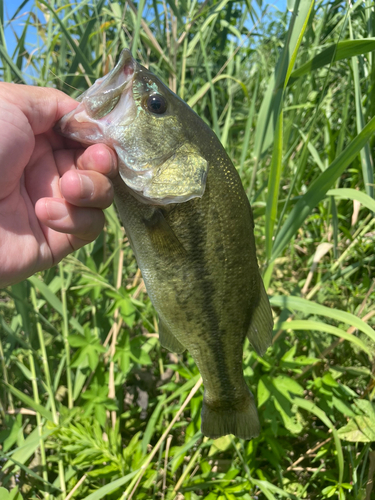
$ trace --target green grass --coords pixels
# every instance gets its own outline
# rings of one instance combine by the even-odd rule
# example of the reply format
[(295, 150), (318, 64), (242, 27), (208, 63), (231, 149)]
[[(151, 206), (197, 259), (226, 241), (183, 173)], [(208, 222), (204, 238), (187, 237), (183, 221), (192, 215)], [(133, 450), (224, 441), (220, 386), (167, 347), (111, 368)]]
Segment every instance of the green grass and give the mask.
[[(170, 499), (203, 500), (331, 498), (370, 500), (375, 494), (371, 481), (375, 467), (375, 391), (374, 178), (373, 171), (375, 112), (375, 13), (372, 1), (354, 3), (294, 0), (297, 14), (278, 12), (269, 4), (234, 1), (85, 1), (25, 1), (16, 15), (27, 12), (15, 52), (9, 53), (2, 23), (0, 35), (0, 79), (56, 87), (75, 97), (111, 68), (123, 47), (130, 47), (134, 55), (180, 94), (217, 133), (238, 169), (254, 211), (258, 258), (275, 316), (274, 344), (261, 359), (245, 344), (244, 371), (249, 386), (257, 397), (263, 433), (249, 442), (227, 436), (213, 441), (200, 434), (200, 414), (203, 392), (199, 374), (189, 355), (175, 356), (161, 348), (157, 338), (157, 320), (130, 249), (113, 207), (106, 211), (107, 225), (98, 240), (64, 260), (61, 265), (0, 292), (0, 487), (0, 499)], [(1, 20), (12, 3), (0, 1)]]

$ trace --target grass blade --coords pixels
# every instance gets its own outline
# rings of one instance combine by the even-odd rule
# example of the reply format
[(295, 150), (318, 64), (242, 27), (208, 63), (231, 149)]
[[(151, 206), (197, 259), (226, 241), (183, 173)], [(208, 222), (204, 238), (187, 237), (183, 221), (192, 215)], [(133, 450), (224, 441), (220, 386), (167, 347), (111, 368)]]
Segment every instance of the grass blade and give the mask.
[(308, 314), (325, 316), (350, 325), (353, 326), (367, 335), (371, 340), (375, 342), (375, 331), (367, 324), (362, 320), (353, 314), (343, 311), (337, 309), (333, 309), (296, 296), (273, 296), (270, 300), (271, 305), (285, 309), (296, 310)]
[(365, 207), (375, 213), (375, 203), (374, 199), (367, 194), (358, 190), (349, 188), (338, 188), (336, 189), (332, 189), (327, 192), (327, 195), (332, 196), (339, 199), (351, 200), (355, 200), (361, 203)]
[(301, 226), (310, 213), (325, 196), (328, 190), (356, 157), (375, 131), (375, 116), (350, 143), (347, 147), (331, 164), (311, 185), (309, 189), (295, 205), (286, 220), (277, 237), (273, 248), (272, 259), (275, 259), (285, 248), (289, 243), (296, 232)]
[(210, 67), (208, 61), (207, 54), (204, 41), (202, 35), (199, 40), (200, 40), (201, 48), (204, 60), (204, 61), (208, 83), (211, 91), (211, 111), (212, 115), (213, 129), (218, 138), (220, 139), (220, 131), (218, 123), (218, 115), (216, 101), (216, 97), (214, 89)]
[(293, 84), (296, 79), (307, 74), (309, 74), (313, 71), (335, 62), (368, 53), (369, 52), (375, 50), (375, 38), (365, 38), (367, 39), (353, 40), (347, 40), (333, 44), (323, 50), (318, 54), (307, 62), (291, 73), (290, 78), (289, 85)]
[(84, 500), (102, 500), (105, 496), (110, 494), (114, 492), (129, 482), (139, 471), (137, 470), (128, 474), (123, 477), (112, 482), (98, 489), (98, 490), (84, 498)]
[(3, 381), (2, 384), (4, 384), (12, 393), (15, 396), (21, 401), (36, 412), (40, 413), (42, 416), (48, 420), (53, 421), (52, 413), (45, 408), (41, 405), (36, 403), (34, 400), (11, 385)]
[(134, 33), (132, 42), (132, 46), (131, 50), (133, 57), (136, 57), (137, 53), (140, 35), (142, 16), (145, 4), (145, 0), (140, 0), (138, 7), (136, 18), (136, 21), (134, 29)]
[[(26, 82), (21, 71), (13, 61), (9, 55), (5, 47), (1, 44), (0, 45), (0, 54), (3, 61), (4, 66), (6, 67), (8, 71), (7, 74), (9, 75), (7, 81), (11, 82), (12, 80), (11, 75), (11, 71), (16, 76), (18, 80), (17, 81), (21, 83), (26, 84)], [(2, 32), (2, 26), (0, 29)]]
[(308, 320), (294, 320), (290, 321), (285, 321), (279, 327), (285, 330), (291, 329), (292, 330), (313, 330), (325, 332), (346, 340), (354, 344), (365, 352), (368, 353), (368, 346), (357, 337), (348, 333), (341, 329), (325, 323)]
[(256, 101), (257, 101), (259, 84), (259, 77), (256, 84), (255, 90), (252, 96), (250, 108), (247, 119), (243, 142), (239, 168), (240, 175), (241, 177), (243, 173), (245, 160), (249, 152), (249, 148), (250, 138), (254, 118)]
[(271, 259), (273, 237), (276, 220), (279, 195), (280, 183), (282, 168), (283, 138), (283, 112), (281, 112), (278, 118), (278, 124), (276, 130), (269, 177), (266, 211), (266, 224), (265, 228), (266, 250), (267, 259)]
[[(83, 52), (87, 48), (89, 36), (90, 36), (97, 21), (97, 17), (93, 17), (88, 22), (84, 33), (80, 40), (79, 45), (79, 49)], [(71, 86), (73, 81), (75, 77), (75, 72), (76, 72), (80, 62), (80, 55), (76, 52), (70, 66), (67, 71), (68, 75), (69, 74), (65, 80), (65, 84)], [(100, 0), (96, 7), (97, 15), (99, 15), (106, 0)]]
[(275, 129), (283, 96), (283, 91), (286, 86), (295, 62), (302, 39), (305, 32), (314, 2), (310, 0), (297, 0), (295, 3), (294, 12), (291, 20), (285, 45), (276, 66), (275, 73), (271, 78), (259, 112), (257, 128), (255, 132), (254, 147), (254, 158), (258, 161), (272, 143)]
[(297, 397), (292, 400), (298, 406), (312, 413), (318, 417), (325, 425), (331, 429), (334, 439), (337, 454), (337, 458), (339, 469), (339, 481), (338, 479), (339, 486), (342, 482), (344, 470), (344, 465), (343, 452), (341, 442), (336, 429), (324, 411), (319, 408), (311, 401)]
[(197, 44), (200, 40), (201, 36), (204, 34), (211, 23), (215, 23), (221, 12), (229, 1), (230, 0), (223, 0), (218, 4), (213, 7), (213, 11), (207, 18), (202, 25), (200, 31), (198, 31), (189, 43), (187, 52), (186, 57), (190, 57), (193, 53), (195, 49)]
[[(43, 296), (52, 307), (63, 317), (64, 312), (62, 303), (55, 294), (51, 291), (47, 285), (35, 276), (28, 278), (28, 279), (32, 284)], [(74, 317), (70, 317), (69, 322), (76, 330), (83, 334), (84, 332), (83, 328), (80, 324)]]
[[(366, 191), (370, 197), (374, 198), (374, 167), (369, 144), (367, 143), (361, 151), (360, 153), (363, 177)], [(358, 61), (358, 57), (352, 57), (352, 65), (354, 85), (354, 89), (356, 113), (357, 131), (359, 134), (363, 128), (365, 123), (363, 107), (362, 106), (362, 99), (359, 74)], [(349, 25), (351, 37), (353, 38), (353, 34), (352, 29), (351, 22), (349, 19)], [(374, 49), (375, 47), (375, 40), (374, 42)]]
[(215, 83), (223, 79), (230, 79), (234, 81), (240, 85), (246, 97), (249, 97), (248, 92), (246, 87), (243, 82), (230, 75), (226, 74), (222, 74), (215, 77), (209, 82), (205, 83), (187, 102), (190, 107), (194, 107), (199, 101)]
[(79, 46), (74, 41), (69, 32), (62, 21), (59, 17), (56, 11), (49, 3), (44, 0), (39, 0), (39, 2), (43, 4), (51, 13), (56, 20), (60, 27), (62, 31), (72, 50), (79, 58), (79, 62), (83, 67), (86, 72), (85, 76), (91, 80), (94, 76), (89, 62)]

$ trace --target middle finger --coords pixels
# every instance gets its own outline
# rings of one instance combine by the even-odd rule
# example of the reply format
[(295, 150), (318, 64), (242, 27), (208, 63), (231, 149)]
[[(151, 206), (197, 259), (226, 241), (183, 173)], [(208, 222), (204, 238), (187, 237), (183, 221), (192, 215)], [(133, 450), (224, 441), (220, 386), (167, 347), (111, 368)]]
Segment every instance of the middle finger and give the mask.
[(92, 207), (104, 209), (108, 207), (113, 201), (113, 187), (111, 181), (105, 176), (100, 173), (93, 171), (84, 171), (70, 170), (63, 175), (60, 181), (60, 187), (62, 196), (71, 204), (78, 207)]

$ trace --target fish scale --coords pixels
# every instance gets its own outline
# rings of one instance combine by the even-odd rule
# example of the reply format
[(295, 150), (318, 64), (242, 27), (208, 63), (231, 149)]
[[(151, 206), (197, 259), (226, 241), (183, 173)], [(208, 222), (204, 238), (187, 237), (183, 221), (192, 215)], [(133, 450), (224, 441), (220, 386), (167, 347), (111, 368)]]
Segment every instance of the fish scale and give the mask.
[[(259, 354), (263, 354), (272, 341), (272, 314), (257, 264), (253, 231), (254, 225), (250, 205), (237, 172), (217, 137), (201, 119), (154, 75), (135, 61), (126, 49), (115, 68), (84, 94), (78, 108), (59, 121), (58, 130), (64, 135), (86, 143), (105, 142), (118, 153), (120, 174), (114, 181), (115, 203), (144, 279), (149, 296), (159, 316), (159, 335), (162, 346), (179, 353), (189, 350), (203, 378), (204, 392), (202, 411), (202, 432), (207, 436), (214, 438), (230, 433), (247, 440), (259, 434), (260, 427), (254, 399), (245, 382), (242, 366), (243, 346), (246, 335)], [(97, 126), (97, 138), (93, 141), (93, 125)], [(105, 102), (106, 91), (111, 103)], [(110, 111), (103, 115), (101, 108)], [(118, 103), (112, 109), (114, 98)]]

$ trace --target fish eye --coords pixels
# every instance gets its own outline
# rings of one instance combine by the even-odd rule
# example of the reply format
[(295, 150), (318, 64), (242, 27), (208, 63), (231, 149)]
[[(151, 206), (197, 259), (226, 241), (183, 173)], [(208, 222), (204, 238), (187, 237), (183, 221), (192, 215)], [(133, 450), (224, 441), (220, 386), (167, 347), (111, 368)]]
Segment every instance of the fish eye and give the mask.
[(147, 108), (151, 113), (158, 114), (164, 114), (167, 109), (167, 103), (165, 99), (162, 95), (158, 94), (153, 94), (148, 97), (146, 103)]

